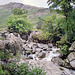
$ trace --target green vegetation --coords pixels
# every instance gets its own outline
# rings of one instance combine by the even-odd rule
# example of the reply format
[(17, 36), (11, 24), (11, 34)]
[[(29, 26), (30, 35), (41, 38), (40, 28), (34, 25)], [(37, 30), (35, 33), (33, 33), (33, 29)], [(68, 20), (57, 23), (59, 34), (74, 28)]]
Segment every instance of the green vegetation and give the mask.
[[(52, 8), (58, 7), (56, 8), (60, 7), (61, 9), (62, 10), (58, 9), (57, 8), (57, 12), (61, 12), (65, 17), (66, 24), (64, 25), (66, 25), (65, 28), (66, 32), (65, 35), (66, 33), (65, 37), (66, 41), (68, 37), (66, 36), (68, 36), (68, 32), (69, 28), (68, 21), (69, 13), (71, 12), (72, 13), (73, 12), (74, 14), (73, 9), (73, 8), (71, 4), (72, 2), (74, 5), (75, 1), (75, 0), (48, 0), (48, 4), (50, 5), (51, 3), (52, 5), (49, 7)], [(54, 4), (52, 4), (52, 3), (53, 3)]]
[[(37, 34), (33, 36), (33, 39), (44, 40), (46, 43), (46, 40), (55, 44), (61, 49), (61, 50), (58, 52), (62, 54), (62, 58), (65, 60), (69, 53), (70, 53), (69, 48), (71, 45), (75, 40), (75, 8), (74, 10), (71, 4), (72, 2), (74, 5), (75, 1), (73, 0), (48, 0), (48, 3), (49, 5), (52, 4), (52, 6), (50, 6), (50, 16), (49, 13), (45, 15), (38, 17), (40, 16), (36, 16), (41, 14), (40, 13), (35, 15), (31, 13), (38, 13), (41, 9), (38, 11), (37, 10), (39, 9), (34, 9), (28, 13), (28, 11), (24, 9), (20, 9), (16, 8), (13, 10), (12, 9), (12, 14), (9, 18), (10, 13), (7, 11), (2, 11), (1, 9), (0, 14), (0, 28), (3, 28), (8, 26), (8, 31), (11, 32), (16, 32), (20, 34), (26, 34), (33, 30), (32, 29), (32, 28), (34, 24), (34, 28), (33, 31), (39, 31), (43, 32), (38, 35), (39, 34)], [(46, 74), (42, 68), (38, 67), (33, 67), (35, 68), (31, 67), (30, 69), (30, 65), (29, 65), (25, 63), (21, 63), (23, 64), (19, 65), (15, 63), (8, 63), (4, 65), (1, 65), (0, 68), (0, 74), (3, 75), (44, 75)], [(3, 61), (7, 62), (10, 57), (10, 56), (9, 52), (5, 52), (4, 50), (0, 50), (0, 60)], [(7, 22), (7, 26), (2, 23), (7, 21), (6, 20), (6, 19), (8, 18)], [(17, 55), (18, 60), (17, 58), (18, 62), (20, 57), (17, 53)], [(33, 25), (28, 21), (28, 17), (29, 19), (33, 24)], [(1, 41), (1, 37), (0, 39)]]
[[(37, 67), (33, 67), (31, 64), (29, 68), (29, 65), (26, 63), (21, 63), (20, 65), (15, 63), (8, 63), (4, 65), (1, 65), (0, 68), (0, 74), (3, 75), (46, 75), (46, 72), (42, 69), (44, 68)], [(30, 67), (31, 67), (31, 68), (30, 69)]]
[(27, 21), (27, 14), (26, 16), (27, 11), (23, 9), (22, 10), (15, 8), (13, 11), (13, 15), (11, 15), (8, 19), (7, 23), (8, 27), (8, 30), (11, 32), (17, 32), (21, 34), (25, 33), (29, 33), (27, 32), (31, 31), (32, 24)]
[(8, 11), (0, 10), (0, 30), (2, 30), (2, 29), (7, 27), (6, 22), (7, 19), (11, 13), (9, 12), (11, 11)]
[[(53, 14), (49, 16), (47, 16), (44, 18), (45, 17), (39, 18), (39, 22), (36, 24), (38, 24), (37, 27), (38, 29), (42, 30), (42, 33), (38, 35), (37, 35), (33, 37), (38, 37), (36, 38), (43, 40), (41, 39), (50, 40), (50, 42), (56, 43), (59, 45), (57, 46), (61, 48), (61, 49), (60, 53), (63, 54), (64, 58), (68, 57), (67, 56), (70, 52), (69, 53), (69, 48), (71, 45), (71, 43), (75, 41), (75, 33), (74, 35), (75, 31), (75, 9), (73, 9), (73, 8), (70, 3), (71, 3), (71, 0), (66, 0), (68, 1), (64, 0), (48, 0), (48, 4), (49, 4), (53, 3), (51, 7), (50, 5), (50, 12), (51, 10), (55, 12), (55, 15)], [(61, 10), (57, 8), (59, 8), (60, 6)], [(72, 3), (74, 3), (74, 0), (73, 1)], [(53, 9), (56, 8), (58, 9)], [(42, 34), (45, 33), (44, 35)]]
[(4, 51), (5, 50), (0, 50), (0, 60), (3, 61), (7, 62), (10, 57), (10, 54), (9, 53)]
[(1, 65), (0, 67), (0, 75), (10, 75), (8, 71), (7, 70), (3, 70)]
[(60, 44), (61, 52), (59, 53), (63, 54), (64, 58), (65, 57), (70, 53), (69, 50), (68, 50), (72, 42), (75, 41), (75, 37), (74, 39), (75, 35), (74, 36), (75, 30), (74, 32), (75, 25), (75, 20), (74, 22), (75, 18), (75, 14), (73, 13), (75, 13), (75, 9), (73, 9), (73, 5), (72, 7), (71, 3), (74, 4), (75, 2), (74, 0), (48, 0), (48, 4), (50, 4), (48, 5), (53, 4), (49, 7), (53, 9), (56, 8), (57, 8), (56, 11), (61, 14), (63, 14), (63, 17), (60, 18), (56, 20), (55, 25), (55, 30), (57, 30), (59, 31), (56, 31), (58, 36), (60, 37), (60, 38), (59, 42), (56, 43)]

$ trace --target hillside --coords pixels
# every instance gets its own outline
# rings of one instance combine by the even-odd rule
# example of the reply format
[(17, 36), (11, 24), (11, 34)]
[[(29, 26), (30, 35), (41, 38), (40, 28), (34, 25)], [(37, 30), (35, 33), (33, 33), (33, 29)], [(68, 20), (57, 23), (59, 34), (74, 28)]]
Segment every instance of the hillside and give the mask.
[[(0, 6), (0, 30), (2, 31), (3, 28), (7, 27), (6, 22), (6, 21), (11, 14), (12, 10), (15, 8), (24, 9), (28, 10), (28, 15), (29, 21), (30, 21), (34, 24), (36, 24), (38, 20), (39, 17), (43, 17), (49, 15), (50, 14), (48, 8), (41, 8), (28, 5), (25, 5), (21, 3), (10, 2), (9, 4), (3, 5)], [(35, 20), (35, 21), (34, 22), (34, 20)]]

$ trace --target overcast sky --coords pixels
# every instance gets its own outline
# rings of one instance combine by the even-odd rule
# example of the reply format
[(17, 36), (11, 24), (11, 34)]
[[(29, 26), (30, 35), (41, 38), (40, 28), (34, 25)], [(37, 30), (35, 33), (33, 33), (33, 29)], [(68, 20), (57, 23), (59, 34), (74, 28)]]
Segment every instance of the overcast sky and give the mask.
[(10, 2), (17, 2), (25, 4), (31, 5), (39, 7), (43, 7), (47, 8), (48, 7), (47, 0), (0, 0), (0, 5), (2, 5), (6, 4)]

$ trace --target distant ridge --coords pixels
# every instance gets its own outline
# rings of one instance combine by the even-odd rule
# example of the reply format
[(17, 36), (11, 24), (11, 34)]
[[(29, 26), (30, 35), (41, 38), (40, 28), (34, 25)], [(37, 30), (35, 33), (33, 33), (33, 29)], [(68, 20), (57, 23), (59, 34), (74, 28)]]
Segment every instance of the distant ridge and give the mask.
[(28, 10), (31, 9), (43, 9), (43, 7), (39, 7), (28, 5), (23, 4), (21, 3), (11, 2), (9, 3), (4, 5), (0, 5), (0, 7), (7, 9), (12, 9), (17, 8), (21, 9), (24, 8)]

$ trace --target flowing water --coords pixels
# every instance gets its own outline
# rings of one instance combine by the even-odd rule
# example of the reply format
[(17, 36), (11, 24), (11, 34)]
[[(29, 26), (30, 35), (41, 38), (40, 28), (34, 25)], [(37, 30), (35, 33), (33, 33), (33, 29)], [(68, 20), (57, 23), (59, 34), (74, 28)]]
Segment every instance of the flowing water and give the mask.
[(57, 57), (60, 55), (57, 51), (61, 49), (59, 48), (52, 48), (52, 52), (51, 50), (47, 57), (44, 58), (44, 60), (49, 61), (51, 61), (52, 58)]

